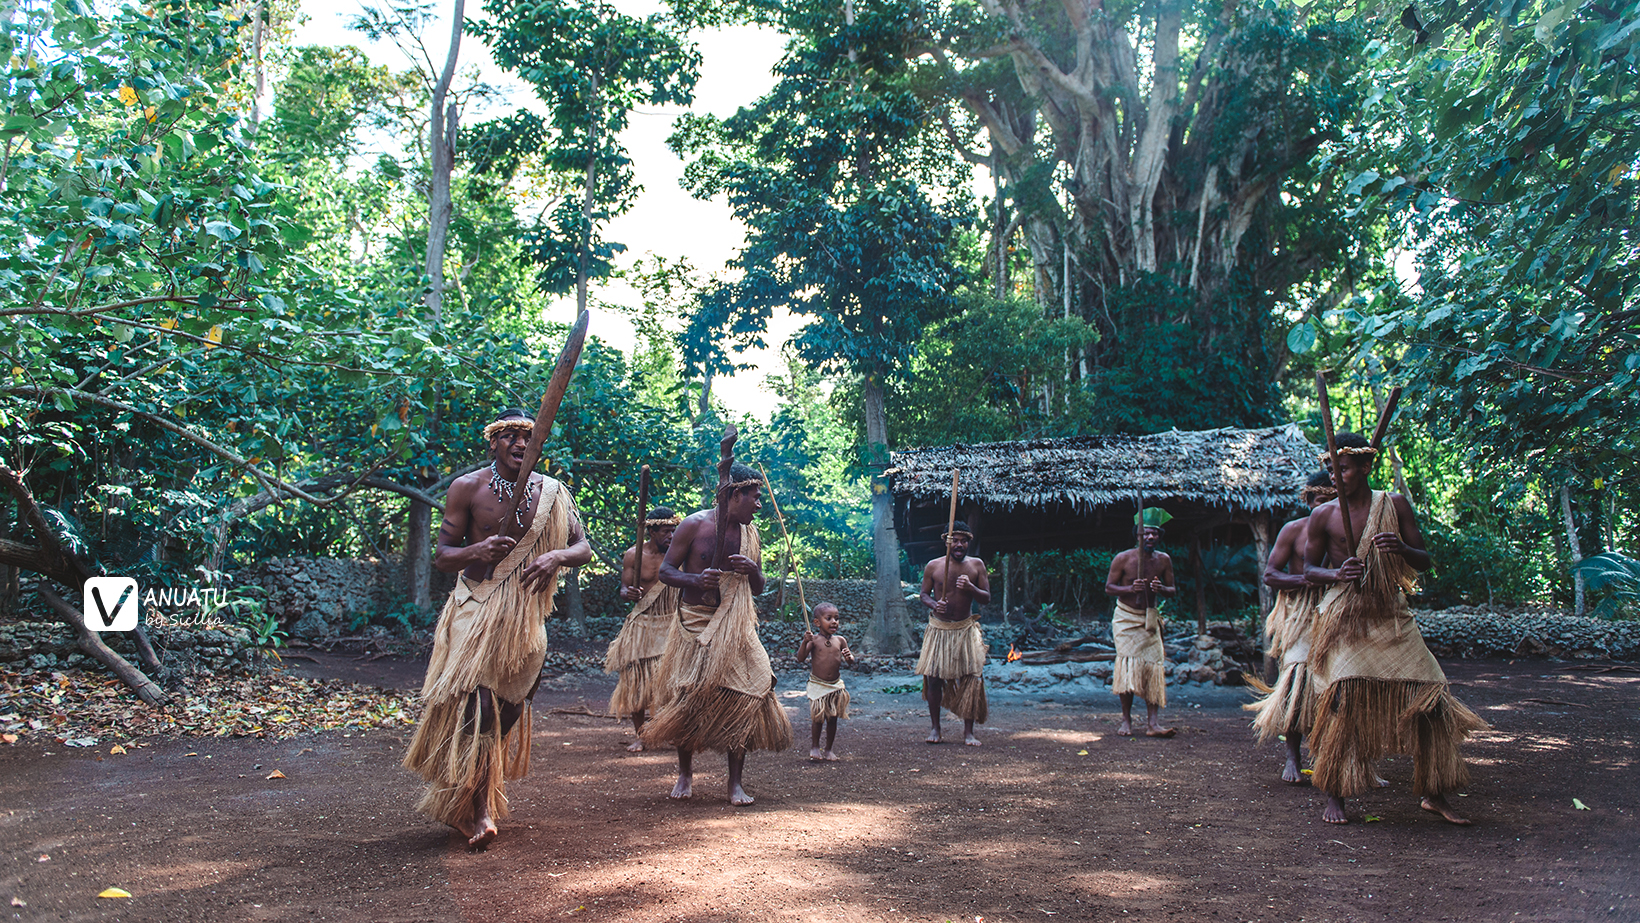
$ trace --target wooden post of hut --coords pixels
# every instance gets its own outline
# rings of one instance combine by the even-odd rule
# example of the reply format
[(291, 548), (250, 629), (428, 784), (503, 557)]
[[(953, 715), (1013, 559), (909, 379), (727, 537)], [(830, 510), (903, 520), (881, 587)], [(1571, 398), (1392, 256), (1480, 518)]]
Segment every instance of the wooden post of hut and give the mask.
[[(1260, 630), (1264, 627), (1273, 608), (1273, 592), (1263, 579), (1263, 569), (1269, 557), (1270, 546), (1271, 516), (1267, 511), (1261, 511), (1248, 518), (1247, 522), (1253, 534), (1257, 561), (1258, 586), (1260, 618), (1258, 623)], [(1276, 675), (1276, 669), (1279, 665), (1275, 663), (1266, 649), (1263, 658), (1263, 672), (1267, 682), (1272, 682)]]
[(1190, 541), (1190, 566), (1195, 578), (1195, 597), (1198, 626), (1198, 634), (1206, 634), (1207, 610), (1205, 588), (1207, 580), (1204, 570), (1199, 533), (1192, 533)]

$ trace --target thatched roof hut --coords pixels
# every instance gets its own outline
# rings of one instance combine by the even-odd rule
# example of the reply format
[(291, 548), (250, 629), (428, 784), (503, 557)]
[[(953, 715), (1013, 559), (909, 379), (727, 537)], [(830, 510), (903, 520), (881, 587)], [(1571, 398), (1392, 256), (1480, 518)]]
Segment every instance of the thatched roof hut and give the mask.
[(924, 448), (893, 453), (885, 475), (896, 502), (896, 527), (913, 563), (928, 560), (941, 552), (953, 468), (960, 469), (959, 512), (976, 531), (976, 552), (987, 556), (1010, 552), (1131, 544), (1133, 521), (1141, 493), (1147, 506), (1161, 506), (1175, 518), (1168, 526), (1170, 543), (1230, 524), (1244, 525), (1255, 541), (1267, 543), (1271, 522), (1278, 524), (1301, 510), (1296, 492), (1317, 467), (1317, 449), (1294, 424), (1272, 428), (1175, 431), (1143, 436), (1094, 436)]

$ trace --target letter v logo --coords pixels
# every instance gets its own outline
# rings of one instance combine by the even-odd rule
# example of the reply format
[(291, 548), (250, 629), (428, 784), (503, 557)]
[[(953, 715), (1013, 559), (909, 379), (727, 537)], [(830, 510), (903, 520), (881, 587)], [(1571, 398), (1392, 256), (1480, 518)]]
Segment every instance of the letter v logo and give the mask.
[(136, 629), (139, 610), (138, 587), (135, 579), (127, 577), (92, 577), (84, 583), (85, 612), (87, 627), (94, 631), (130, 631)]

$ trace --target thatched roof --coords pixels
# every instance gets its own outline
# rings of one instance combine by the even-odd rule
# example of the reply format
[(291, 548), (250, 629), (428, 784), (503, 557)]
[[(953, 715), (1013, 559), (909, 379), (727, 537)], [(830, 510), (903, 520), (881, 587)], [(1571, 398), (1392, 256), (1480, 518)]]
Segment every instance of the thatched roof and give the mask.
[(1142, 492), (1146, 506), (1160, 506), (1175, 517), (1169, 533), (1185, 536), (1232, 522), (1246, 523), (1270, 513), (1277, 524), (1300, 509), (1296, 492), (1317, 466), (1318, 450), (1294, 424), (1281, 427), (1162, 433), (1144, 436), (1096, 436), (926, 448), (893, 453), (886, 475), (896, 502), (896, 527), (913, 561), (939, 550), (938, 536), (944, 529), (952, 468), (960, 469), (959, 501), (962, 516), (975, 526), (980, 545), (994, 552), (1125, 544), (1130, 538), (1132, 517)]
[(1306, 439), (1296, 424), (1281, 427), (1161, 433), (1143, 436), (1094, 436), (926, 448), (893, 453), (887, 473), (893, 494), (918, 499), (948, 498), (952, 468), (960, 469), (959, 496), (991, 510), (1064, 505), (1083, 513), (1105, 505), (1135, 506), (1142, 490), (1146, 504), (1173, 501), (1249, 511), (1272, 511), (1291, 507), (1304, 480), (1317, 469), (1318, 448)]

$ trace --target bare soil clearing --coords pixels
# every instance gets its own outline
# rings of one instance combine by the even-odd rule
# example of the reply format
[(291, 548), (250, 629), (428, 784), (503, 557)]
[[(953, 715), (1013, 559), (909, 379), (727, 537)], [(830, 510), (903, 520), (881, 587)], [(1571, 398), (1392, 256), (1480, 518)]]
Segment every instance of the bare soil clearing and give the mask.
[[(1405, 758), (1382, 766), (1391, 787), (1351, 803), (1351, 825), (1324, 825), (1317, 792), (1280, 783), (1280, 748), (1253, 745), (1236, 691), (1183, 689), (1163, 716), (1181, 731), (1173, 741), (1115, 737), (1115, 697), (1055, 702), (996, 696), (981, 748), (921, 743), (927, 722), (917, 694), (879, 692), (899, 680), (850, 675), (856, 714), (839, 731), (839, 763), (808, 762), (806, 699), (787, 699), (798, 733), (794, 751), (750, 756), (746, 783), (758, 804), (737, 810), (723, 802), (723, 758), (698, 756), (694, 801), (667, 802), (676, 764), (670, 752), (626, 754), (630, 725), (573, 711), (602, 711), (607, 682), (539, 694), (531, 778), (511, 786), (513, 814), (488, 852), (469, 855), (445, 829), (411, 812), (420, 784), (397, 765), (409, 731), (321, 732), (282, 741), (222, 738), (154, 741), (125, 755), (65, 750), (27, 741), (0, 749), (0, 914), (20, 920), (244, 921), (529, 921), (564, 918), (631, 921), (1296, 920), (1640, 920), (1640, 785), (1640, 672), (1629, 666), (1520, 660), (1446, 663), (1459, 695), (1496, 727), (1467, 746), (1475, 783), (1456, 803), (1476, 824), (1456, 829), (1417, 807)], [(404, 688), (420, 679), (417, 666), (387, 659), (366, 664), (340, 659), (292, 664), (306, 672)], [(130, 891), (130, 899), (97, 899), (108, 886)]]

